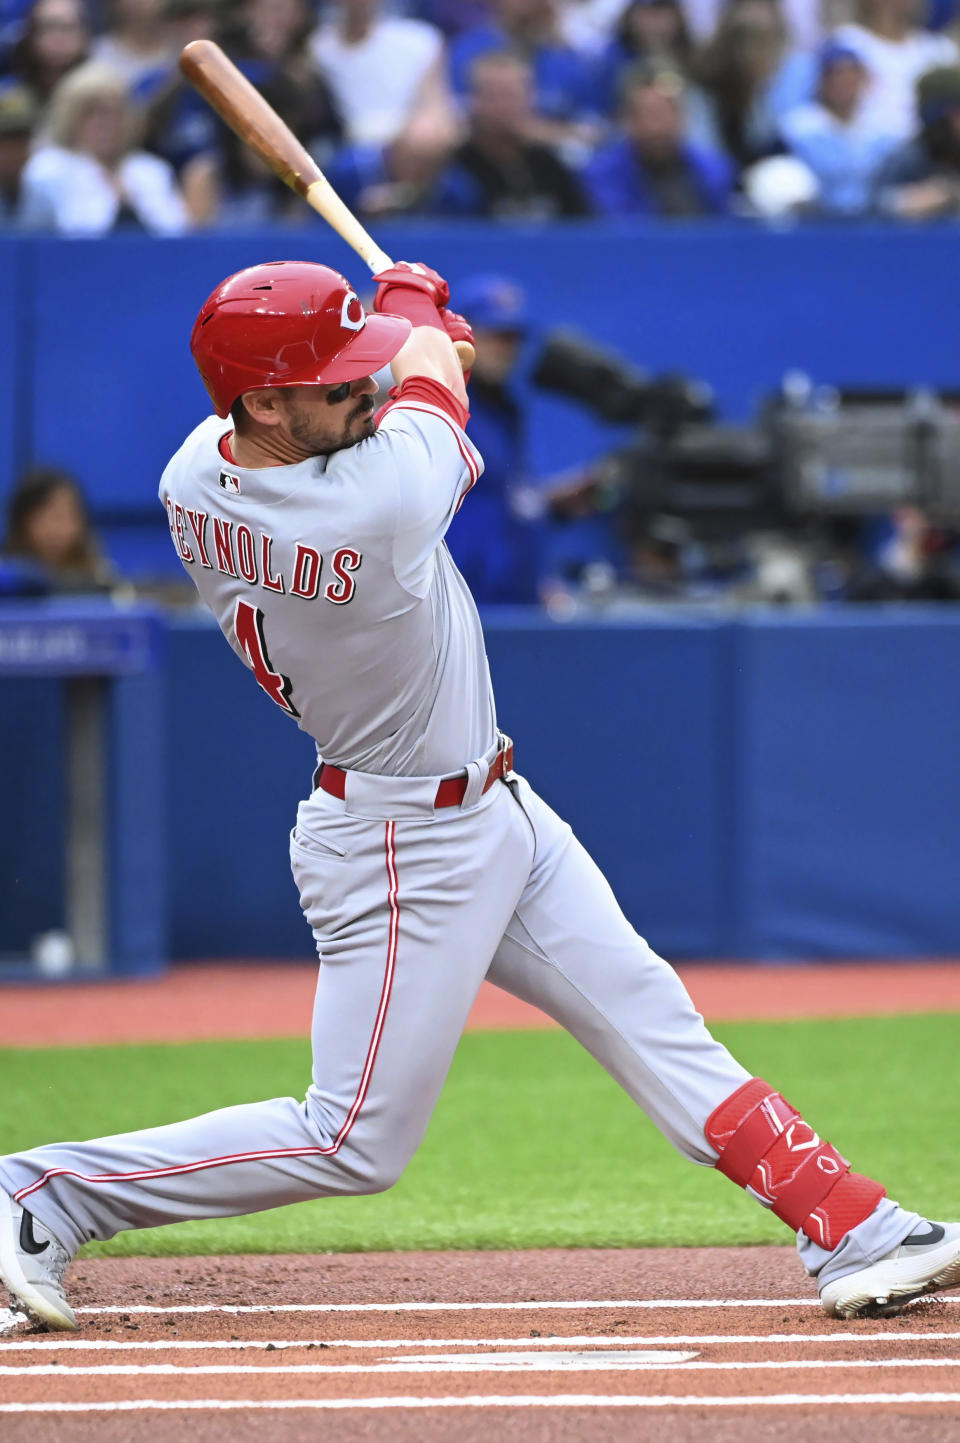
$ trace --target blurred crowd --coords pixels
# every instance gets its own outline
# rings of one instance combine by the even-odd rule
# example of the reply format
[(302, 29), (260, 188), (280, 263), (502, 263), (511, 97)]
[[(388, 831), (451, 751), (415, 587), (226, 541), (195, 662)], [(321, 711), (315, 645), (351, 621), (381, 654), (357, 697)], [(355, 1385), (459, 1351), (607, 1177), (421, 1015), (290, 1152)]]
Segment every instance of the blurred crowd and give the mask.
[[(178, 54), (191, 39), (216, 38), (304, 142), (351, 206), (366, 216), (483, 217), (543, 224), (588, 216), (894, 218), (913, 223), (960, 213), (960, 0), (0, 0), (0, 228), (92, 236), (132, 229), (163, 235), (251, 226), (309, 227), (320, 223), (229, 131), (179, 74)], [(524, 295), (509, 277), (490, 275), (458, 288), (457, 305), (474, 323), (478, 354), (471, 384), (471, 432), (486, 461), (485, 479), (449, 533), (450, 548), (481, 604), (543, 603), (560, 616), (585, 607), (681, 602), (960, 600), (960, 547), (954, 517), (908, 503), (839, 514), (745, 512), (732, 540), (714, 535), (673, 499), (664, 478), (698, 471), (749, 477), (755, 438), (695, 425), (668, 465), (640, 426), (629, 464), (609, 456), (564, 477), (532, 477), (528, 430), (535, 337)], [(48, 465), (27, 471), (9, 496), (0, 556), (0, 593), (130, 589), (175, 596), (180, 578), (151, 571), (156, 522), (144, 527), (144, 553), (109, 530), (100, 543), (77, 479)]]
[(314, 217), (230, 133), (180, 76), (176, 61), (184, 44), (201, 37), (217, 39), (310, 149), (348, 202), (366, 216), (409, 214), (548, 221), (585, 216), (813, 215), (845, 219), (881, 214), (915, 221), (952, 215), (960, 209), (960, 0), (321, 0), (0, 0), (0, 225), (86, 236), (134, 227), (158, 234), (262, 224), (311, 225)]

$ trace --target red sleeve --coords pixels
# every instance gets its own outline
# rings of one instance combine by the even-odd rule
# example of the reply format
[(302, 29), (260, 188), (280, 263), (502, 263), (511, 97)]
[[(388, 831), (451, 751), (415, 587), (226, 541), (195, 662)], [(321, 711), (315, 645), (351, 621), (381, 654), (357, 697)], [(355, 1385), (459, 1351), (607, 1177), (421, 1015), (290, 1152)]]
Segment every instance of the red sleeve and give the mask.
[(389, 393), (389, 401), (377, 412), (376, 421), (378, 425), (387, 412), (397, 406), (402, 406), (405, 401), (416, 401), (430, 405), (442, 411), (454, 421), (461, 430), (465, 430), (469, 419), (469, 411), (442, 382), (423, 376), (408, 376), (400, 386), (394, 386)]

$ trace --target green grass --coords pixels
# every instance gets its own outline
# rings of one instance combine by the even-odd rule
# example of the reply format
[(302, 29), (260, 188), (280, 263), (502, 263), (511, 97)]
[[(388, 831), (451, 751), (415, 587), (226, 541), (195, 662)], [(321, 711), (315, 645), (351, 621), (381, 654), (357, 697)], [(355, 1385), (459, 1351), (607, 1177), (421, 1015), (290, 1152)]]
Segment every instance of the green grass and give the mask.
[[(790, 1241), (784, 1227), (719, 1175), (684, 1162), (592, 1060), (564, 1033), (475, 1033), (464, 1038), (423, 1147), (396, 1188), (377, 1197), (324, 1200), (254, 1216), (125, 1234), (87, 1250), (105, 1255), (522, 1247), (741, 1244)], [(773, 1082), (864, 1171), (885, 1180), (891, 1195), (934, 1217), (960, 1216), (960, 1169), (955, 1144), (958, 1016), (733, 1025), (715, 1029), (746, 1067)], [(1, 1154), (60, 1138), (106, 1134), (168, 1121), (235, 1102), (302, 1092), (309, 1072), (309, 1049), (300, 1042), (265, 1041), (55, 1050), (0, 1050)]]

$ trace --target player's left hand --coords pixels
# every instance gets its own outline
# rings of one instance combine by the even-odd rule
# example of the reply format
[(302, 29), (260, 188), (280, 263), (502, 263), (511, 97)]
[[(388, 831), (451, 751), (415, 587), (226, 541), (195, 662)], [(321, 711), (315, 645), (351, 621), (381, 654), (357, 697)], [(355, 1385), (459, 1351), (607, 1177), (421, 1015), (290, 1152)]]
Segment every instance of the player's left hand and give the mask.
[(393, 291), (393, 301), (403, 301), (395, 294), (399, 291), (414, 292), (429, 299), (440, 312), (450, 300), (449, 285), (437, 271), (420, 263), (409, 263), (401, 262), (373, 276), (378, 285), (373, 307), (375, 312), (390, 312), (391, 308), (387, 301)]

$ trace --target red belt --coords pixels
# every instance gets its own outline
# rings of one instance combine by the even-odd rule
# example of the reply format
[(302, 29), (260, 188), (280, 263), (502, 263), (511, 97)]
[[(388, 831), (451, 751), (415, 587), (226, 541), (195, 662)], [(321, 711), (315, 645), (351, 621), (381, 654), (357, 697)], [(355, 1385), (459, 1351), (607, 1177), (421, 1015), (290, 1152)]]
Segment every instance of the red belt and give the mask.
[[(314, 785), (341, 800), (345, 799), (347, 771), (323, 762), (314, 775)], [(438, 786), (434, 803), (435, 808), (458, 806), (462, 803), (467, 789), (468, 779), (465, 775), (442, 780)], [(486, 793), (497, 781), (513, 770), (514, 745), (510, 742), (500, 749), (490, 766), (481, 793)]]

